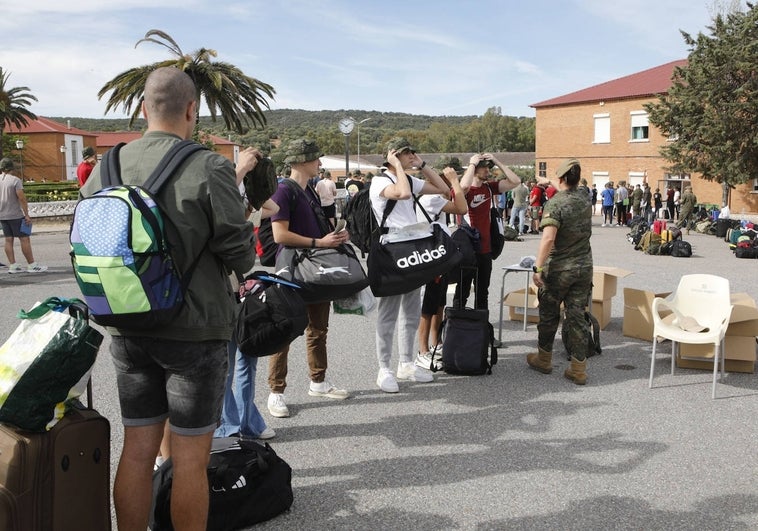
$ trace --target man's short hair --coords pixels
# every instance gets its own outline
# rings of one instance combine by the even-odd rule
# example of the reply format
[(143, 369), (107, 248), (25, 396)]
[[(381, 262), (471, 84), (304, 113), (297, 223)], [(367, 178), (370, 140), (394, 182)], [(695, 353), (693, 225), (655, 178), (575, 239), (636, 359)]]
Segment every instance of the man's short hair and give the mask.
[(189, 75), (175, 67), (162, 67), (155, 70), (148, 76), (145, 86), (144, 99), (148, 112), (154, 114), (159, 118), (176, 118), (182, 116), (189, 102), (197, 100), (196, 87)]

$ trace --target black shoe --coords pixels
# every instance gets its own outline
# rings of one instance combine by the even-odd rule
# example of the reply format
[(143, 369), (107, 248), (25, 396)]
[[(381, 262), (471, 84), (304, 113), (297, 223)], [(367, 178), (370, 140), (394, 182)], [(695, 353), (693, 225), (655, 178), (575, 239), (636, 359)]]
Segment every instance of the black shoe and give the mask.
[(496, 348), (503, 348), (504, 346), (504, 344), (498, 339), (494, 339), (493, 342), (493, 347)]

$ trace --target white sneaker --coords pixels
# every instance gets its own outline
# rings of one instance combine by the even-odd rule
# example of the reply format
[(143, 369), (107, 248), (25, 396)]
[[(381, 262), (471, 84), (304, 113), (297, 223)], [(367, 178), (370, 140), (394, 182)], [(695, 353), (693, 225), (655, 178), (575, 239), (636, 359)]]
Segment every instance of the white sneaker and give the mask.
[(607, 224), (603, 223), (602, 222), (601, 227), (606, 227), (606, 225)]
[(395, 376), (390, 369), (385, 368), (381, 368), (378, 374), (376, 383), (380, 388), (383, 391), (387, 393), (395, 393), (399, 392), (399, 387)]
[(271, 415), (279, 418), (288, 417), (290, 413), (286, 404), (284, 400), (283, 394), (279, 393), (270, 393), (269, 396), (267, 406), (268, 404), (268, 409)]
[(33, 263), (28, 265), (27, 270), (30, 273), (39, 273), (44, 272), (48, 270), (48, 267), (44, 265), (40, 265), (36, 262)]
[(23, 267), (19, 264), (15, 263), (17, 264), (12, 264), (8, 266), (8, 273), (13, 274), (20, 273), (24, 272), (24, 271)]
[(258, 435), (257, 439), (262, 440), (268, 440), (273, 438), (277, 435), (276, 434), (275, 430), (269, 427), (267, 427)]
[(433, 381), (433, 376), (430, 370), (419, 367), (412, 362), (401, 362), (398, 367), (397, 376), (398, 379), (414, 381), (420, 383), (427, 383)]
[(432, 354), (431, 352), (426, 352), (424, 353), (418, 353), (414, 361), (415, 365), (424, 369), (437, 371), (442, 369), (441, 357), (436, 354)]
[(311, 381), (308, 393), (311, 396), (318, 396), (341, 400), (348, 398), (349, 394), (347, 390), (338, 388), (329, 382), (325, 381), (318, 383)]

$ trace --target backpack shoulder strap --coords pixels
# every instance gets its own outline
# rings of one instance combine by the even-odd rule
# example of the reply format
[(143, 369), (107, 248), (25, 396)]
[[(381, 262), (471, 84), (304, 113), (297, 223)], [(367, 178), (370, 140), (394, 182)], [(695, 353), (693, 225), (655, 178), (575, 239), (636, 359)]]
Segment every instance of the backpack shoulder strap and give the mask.
[[(379, 223), (380, 230), (385, 228), (384, 226), (387, 218), (391, 213), (394, 209), (398, 201), (393, 199), (388, 199), (386, 203), (382, 218), (380, 224)], [(388, 179), (394, 184), (391, 177), (385, 173), (382, 173), (381, 177), (382, 176)]]
[(123, 142), (119, 143), (109, 150), (105, 152), (102, 158), (100, 166), (100, 172), (102, 187), (105, 188), (121, 185), (122, 183), (120, 172), (120, 162), (119, 155), (120, 149), (126, 144)]
[(168, 150), (149, 177), (148, 177), (143, 186), (149, 193), (156, 195), (173, 175), (180, 166), (195, 152), (207, 149), (205, 146), (191, 140), (183, 140), (175, 144)]

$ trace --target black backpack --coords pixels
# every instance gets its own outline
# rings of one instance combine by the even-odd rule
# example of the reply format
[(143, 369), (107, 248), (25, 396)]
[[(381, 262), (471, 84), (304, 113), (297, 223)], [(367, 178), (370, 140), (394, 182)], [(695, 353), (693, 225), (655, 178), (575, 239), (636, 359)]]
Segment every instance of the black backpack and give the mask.
[(692, 257), (692, 248), (690, 243), (686, 241), (682, 240), (676, 240), (672, 242), (671, 252), (671, 256), (676, 257)]
[[(367, 185), (350, 198), (345, 207), (343, 213), (342, 218), (346, 220), (346, 227), (350, 234), (350, 243), (360, 250), (364, 257), (369, 251), (373, 240), (379, 237), (380, 234), (379, 225), (375, 218), (372, 208), (369, 192), (370, 192), (370, 185)], [(396, 204), (396, 200), (388, 200), (385, 207), (384, 217), (387, 218), (394, 208)]]
[[(584, 311), (584, 317), (589, 326), (588, 339), (588, 350), (586, 357), (590, 357), (601, 354), (602, 350), (600, 342), (600, 326), (598, 321), (592, 313), (588, 311)], [(562, 339), (564, 346), (567, 345), (567, 329), (562, 328), (561, 333)], [(571, 355), (567, 350), (567, 358), (571, 360)]]

